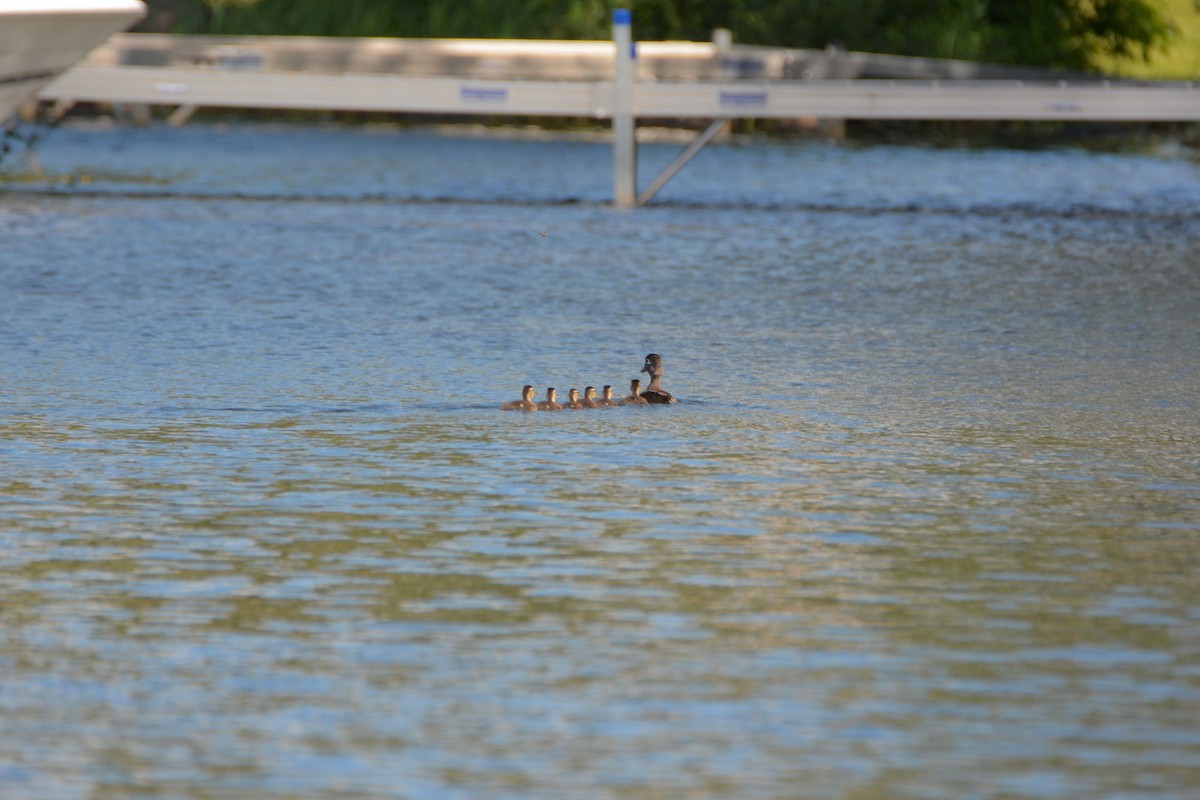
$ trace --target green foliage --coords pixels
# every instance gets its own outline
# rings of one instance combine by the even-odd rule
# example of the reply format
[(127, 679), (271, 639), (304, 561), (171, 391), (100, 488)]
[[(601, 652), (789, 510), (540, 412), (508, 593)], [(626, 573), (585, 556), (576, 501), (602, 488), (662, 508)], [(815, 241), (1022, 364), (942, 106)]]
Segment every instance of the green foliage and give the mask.
[(1145, 55), (1169, 38), (1172, 29), (1149, 0), (831, 0), (567, 0), (298, 0), (192, 0), (192, 13), (182, 25), (188, 32), (351, 36), (550, 38), (608, 39), (612, 7), (631, 6), (638, 40), (669, 39), (707, 40), (715, 27), (730, 27), (737, 42), (820, 48), (832, 42), (856, 50), (1080, 69), (1093, 68), (1103, 57)]
[(1166, 20), (1152, 7), (1142, 0), (994, 0), (990, 3), (989, 26), (994, 33), (986, 55), (994, 61), (1089, 69), (1102, 56), (1146, 55), (1152, 47), (1167, 40), (1171, 32)]
[(598, 31), (604, 28), (607, 37), (608, 4), (601, 2), (574, 2), (566, 5), (550, 0), (461, 0), (457, 2), (396, 0), (218, 0), (203, 0), (202, 5), (193, 4), (193, 13), (181, 27), (187, 32), (200, 33), (313, 35), (318, 36), (382, 36), (436, 38), (577, 38), (585, 31)]
[(1140, 48), (1128, 55), (1123, 54), (1101, 55), (1099, 61), (1101, 67), (1105, 72), (1146, 79), (1194, 80), (1200, 77), (1200, 0), (1150, 0), (1172, 30), (1168, 40), (1148, 51)]

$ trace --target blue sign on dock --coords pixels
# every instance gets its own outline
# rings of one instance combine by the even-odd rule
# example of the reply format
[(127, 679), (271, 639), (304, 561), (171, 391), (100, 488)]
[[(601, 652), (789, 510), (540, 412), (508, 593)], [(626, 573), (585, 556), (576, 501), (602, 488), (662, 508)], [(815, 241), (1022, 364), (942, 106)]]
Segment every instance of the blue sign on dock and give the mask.
[(468, 86), (460, 86), (460, 100), (464, 102), (503, 103), (508, 100), (508, 89), (503, 87), (490, 87)]
[(719, 105), (724, 106), (747, 107), (766, 107), (768, 100), (768, 92), (764, 91), (742, 92), (721, 90), (719, 94)]

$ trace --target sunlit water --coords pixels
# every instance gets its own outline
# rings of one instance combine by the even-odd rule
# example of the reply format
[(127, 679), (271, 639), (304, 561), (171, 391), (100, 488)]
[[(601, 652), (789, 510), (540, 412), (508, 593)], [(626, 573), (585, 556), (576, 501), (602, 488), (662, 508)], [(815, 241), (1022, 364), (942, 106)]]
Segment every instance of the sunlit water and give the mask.
[[(772, 144), (710, 147), (646, 210), (613, 212), (608, 146), (598, 142), (477, 139), (405, 131), (193, 126), (178, 130), (58, 129), (39, 148), (40, 167), (75, 184), (9, 183), (0, 196), (0, 797), (8, 798), (915, 798), (1188, 798), (1200, 795), (1200, 169), (1185, 156)], [(523, 386), (629, 385), (649, 351), (661, 352), (678, 406), (527, 415), (496, 410)], [(643, 184), (676, 149), (642, 148)]]

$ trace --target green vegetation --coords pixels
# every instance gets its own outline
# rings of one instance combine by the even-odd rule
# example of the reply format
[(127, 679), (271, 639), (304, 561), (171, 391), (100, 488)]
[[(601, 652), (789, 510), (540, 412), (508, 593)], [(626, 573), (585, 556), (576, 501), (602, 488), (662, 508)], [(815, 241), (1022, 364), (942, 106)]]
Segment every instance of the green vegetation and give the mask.
[(1153, 0), (1153, 5), (1173, 30), (1163, 44), (1152, 49), (1145, 58), (1113, 56), (1098, 58), (1097, 63), (1102, 71), (1144, 79), (1168, 79), (1191, 80), (1200, 79), (1200, 0)]
[(838, 0), (575, 0), (424, 0), (150, 0), (151, 5), (177, 32), (235, 34), (282, 34), (343, 36), (462, 37), (608, 39), (611, 8), (621, 5), (633, 8), (636, 38), (706, 40), (715, 27), (731, 28), (737, 42), (819, 48), (834, 42), (855, 50), (1076, 69), (1138, 71), (1148, 78), (1158, 67), (1171, 73), (1168, 77), (1195, 77), (1178, 73), (1196, 68), (1200, 59), (1200, 0)]

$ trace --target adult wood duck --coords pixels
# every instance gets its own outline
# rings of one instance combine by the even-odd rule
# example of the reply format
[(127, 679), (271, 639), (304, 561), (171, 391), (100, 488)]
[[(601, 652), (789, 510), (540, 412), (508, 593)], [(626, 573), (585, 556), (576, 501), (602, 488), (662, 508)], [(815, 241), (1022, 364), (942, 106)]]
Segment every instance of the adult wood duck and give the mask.
[(663, 373), (662, 360), (660, 354), (652, 353), (646, 356), (644, 365), (641, 371), (649, 374), (651, 379), (646, 388), (642, 391), (641, 395), (648, 404), (668, 404), (678, 402), (675, 397), (661, 387), (661, 381)]
[(533, 401), (534, 393), (534, 387), (531, 385), (524, 385), (522, 392), (522, 399), (518, 401), (514, 401), (503, 403), (500, 407), (501, 410), (515, 410), (529, 412), (538, 411), (537, 404)]

